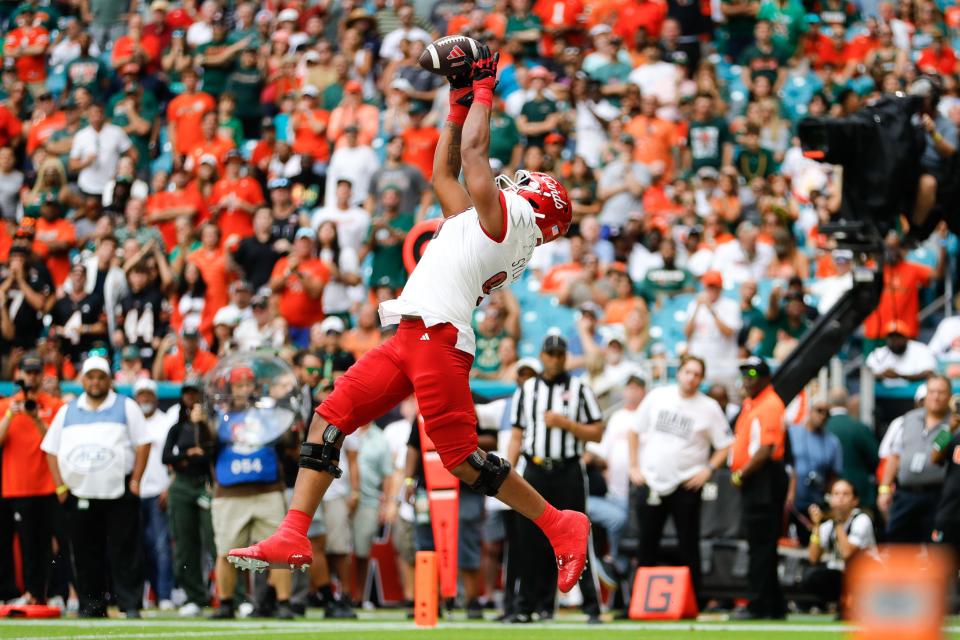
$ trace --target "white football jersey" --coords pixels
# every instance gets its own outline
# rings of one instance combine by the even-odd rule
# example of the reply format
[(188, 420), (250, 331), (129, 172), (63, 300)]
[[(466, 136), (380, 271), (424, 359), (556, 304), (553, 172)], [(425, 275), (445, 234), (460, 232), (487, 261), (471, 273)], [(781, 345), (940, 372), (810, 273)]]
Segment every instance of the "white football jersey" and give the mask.
[(456, 347), (473, 355), (475, 351), (475, 339), (471, 323), (473, 312), (484, 296), (518, 280), (526, 268), (537, 242), (538, 232), (532, 207), (525, 199), (513, 192), (500, 191), (502, 204), (506, 214), (503, 240), (499, 242), (491, 238), (481, 226), (477, 210), (472, 208), (444, 219), (408, 280), (399, 298), (380, 303), (380, 317), (383, 325), (397, 324), (403, 315), (418, 315), (427, 326), (450, 322), (460, 330)]

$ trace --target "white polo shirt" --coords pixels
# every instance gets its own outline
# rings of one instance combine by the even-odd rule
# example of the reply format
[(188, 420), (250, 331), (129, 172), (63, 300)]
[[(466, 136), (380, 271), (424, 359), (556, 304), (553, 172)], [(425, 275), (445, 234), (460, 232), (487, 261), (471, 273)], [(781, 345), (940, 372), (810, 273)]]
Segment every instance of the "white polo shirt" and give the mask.
[(85, 393), (61, 408), (55, 416), (41, 444), (41, 449), (46, 453), (57, 456), (60, 472), (64, 482), (76, 497), (86, 499), (115, 499), (123, 495), (126, 486), (125, 477), (133, 471), (136, 448), (152, 440), (141, 410), (133, 399), (118, 395), (112, 389), (98, 408), (92, 408)]
[(102, 195), (107, 183), (114, 178), (119, 160), (132, 146), (130, 139), (121, 127), (105, 122), (99, 132), (88, 126), (78, 131), (73, 140), (69, 158), (82, 160), (92, 155), (97, 158), (94, 162), (80, 171), (78, 175), (77, 184), (82, 191), (89, 194)]
[(714, 449), (722, 449), (732, 445), (734, 438), (723, 411), (715, 400), (699, 392), (691, 398), (682, 397), (676, 384), (657, 388), (648, 393), (638, 409), (634, 428), (639, 438), (639, 467), (650, 489), (660, 495), (670, 495), (680, 485), (694, 476), (706, 467), (709, 461), (711, 445)]

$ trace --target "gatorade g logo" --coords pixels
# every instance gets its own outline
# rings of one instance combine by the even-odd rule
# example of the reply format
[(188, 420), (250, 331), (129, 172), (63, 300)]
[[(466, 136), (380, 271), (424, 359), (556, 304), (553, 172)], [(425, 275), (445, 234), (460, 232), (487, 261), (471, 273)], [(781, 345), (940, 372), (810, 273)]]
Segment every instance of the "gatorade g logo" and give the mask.
[[(671, 601), (670, 585), (675, 581), (672, 575), (653, 574), (648, 577), (644, 610), (648, 612), (664, 612), (669, 609)], [(656, 582), (664, 582), (666, 586), (659, 590), (655, 585)]]
[(463, 51), (459, 46), (454, 46), (450, 53), (446, 57), (447, 60), (452, 60), (465, 57), (467, 55)]

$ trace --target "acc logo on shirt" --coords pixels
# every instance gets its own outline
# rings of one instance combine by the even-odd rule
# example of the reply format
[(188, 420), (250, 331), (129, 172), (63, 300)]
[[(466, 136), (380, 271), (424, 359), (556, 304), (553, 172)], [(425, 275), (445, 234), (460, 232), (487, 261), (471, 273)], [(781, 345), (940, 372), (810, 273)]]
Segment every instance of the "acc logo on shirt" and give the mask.
[(97, 444), (88, 444), (76, 448), (71, 451), (67, 457), (67, 462), (69, 466), (77, 471), (88, 473), (104, 470), (113, 462), (115, 455), (111, 449)]

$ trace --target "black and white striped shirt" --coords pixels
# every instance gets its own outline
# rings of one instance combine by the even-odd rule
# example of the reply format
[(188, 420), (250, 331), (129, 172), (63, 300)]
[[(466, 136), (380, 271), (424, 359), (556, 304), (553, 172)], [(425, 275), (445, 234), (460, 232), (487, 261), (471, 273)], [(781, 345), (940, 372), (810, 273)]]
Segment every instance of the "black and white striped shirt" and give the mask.
[(591, 424), (602, 420), (602, 413), (592, 390), (581, 378), (565, 374), (549, 383), (540, 377), (529, 378), (514, 394), (512, 423), (513, 427), (523, 430), (522, 453), (526, 456), (561, 460), (581, 457), (584, 450), (584, 442), (575, 438), (573, 434), (563, 429), (545, 426), (544, 414), (549, 411), (562, 414), (580, 424)]

